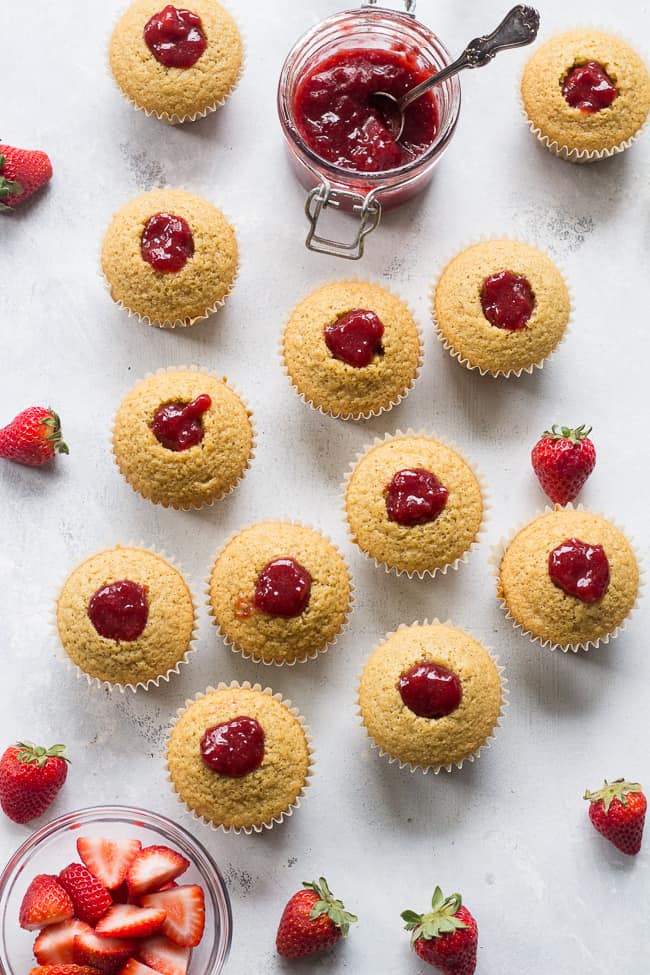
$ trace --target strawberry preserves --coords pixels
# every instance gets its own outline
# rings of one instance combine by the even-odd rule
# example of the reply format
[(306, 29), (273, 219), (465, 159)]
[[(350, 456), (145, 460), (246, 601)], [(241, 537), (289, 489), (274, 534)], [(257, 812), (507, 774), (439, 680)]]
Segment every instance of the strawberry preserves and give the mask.
[(431, 471), (419, 469), (402, 469), (396, 473), (387, 488), (385, 498), (388, 518), (403, 526), (410, 527), (434, 521), (444, 509), (448, 498), (448, 490)]
[(274, 560), (268, 563), (258, 576), (254, 596), (254, 606), (258, 611), (274, 616), (289, 618), (299, 616), (306, 608), (310, 600), (312, 578), (307, 569), (293, 558), (284, 557)]
[(355, 368), (367, 367), (376, 356), (383, 354), (382, 338), (385, 326), (374, 312), (361, 309), (353, 309), (324, 330), (325, 340), (328, 348), (334, 357)]
[(186, 220), (182, 217), (164, 212), (153, 215), (147, 222), (141, 237), (141, 257), (159, 273), (172, 273), (180, 271), (194, 253), (194, 241), (192, 232)]
[(602, 599), (608, 589), (610, 578), (610, 567), (604, 548), (600, 545), (593, 545), (571, 537), (563, 542), (549, 553), (548, 562), (548, 571), (553, 584), (568, 594), (586, 603), (594, 603)]
[(263, 761), (265, 737), (264, 730), (256, 719), (246, 716), (239, 716), (229, 721), (224, 722), (207, 729), (202, 738), (200, 746), (202, 759), (205, 765), (212, 770), (230, 777), (241, 777), (258, 768)]
[(144, 41), (158, 62), (167, 67), (186, 69), (193, 66), (199, 59), (207, 47), (207, 41), (202, 29), (201, 18), (195, 13), (187, 9), (180, 9), (170, 4), (149, 19), (144, 28)]
[(414, 714), (425, 718), (438, 719), (450, 714), (458, 708), (462, 699), (462, 687), (459, 677), (447, 668), (429, 661), (423, 661), (416, 664), (400, 676), (398, 688), (403, 702)]
[(95, 592), (90, 601), (88, 608), (88, 615), (95, 629), (100, 636), (117, 641), (134, 641), (144, 632), (148, 619), (148, 610), (147, 587), (129, 580), (120, 580), (104, 586)]
[(516, 274), (509, 270), (504, 270), (487, 277), (483, 283), (480, 296), (483, 313), (488, 321), (495, 327), (511, 331), (521, 330), (526, 327), (535, 307), (535, 298), (530, 284), (526, 277)]
[(161, 406), (155, 413), (151, 423), (151, 428), (157, 440), (166, 448), (172, 451), (179, 452), (186, 450), (201, 443), (204, 437), (203, 416), (210, 409), (212, 402), (209, 394), (202, 394), (189, 403), (175, 401)]
[(562, 94), (570, 106), (587, 113), (595, 113), (610, 106), (619, 93), (612, 80), (599, 63), (591, 61), (584, 64), (576, 66), (567, 74), (562, 86)]

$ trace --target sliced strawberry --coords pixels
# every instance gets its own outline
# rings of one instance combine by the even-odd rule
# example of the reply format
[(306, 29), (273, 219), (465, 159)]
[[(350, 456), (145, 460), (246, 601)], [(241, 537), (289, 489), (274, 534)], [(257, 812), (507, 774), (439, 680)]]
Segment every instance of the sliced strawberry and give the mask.
[(49, 965), (35, 967), (30, 971), (30, 975), (100, 975), (99, 970), (89, 966), (82, 966), (75, 964), (53, 964)]
[(103, 972), (112, 973), (122, 966), (127, 959), (137, 950), (133, 942), (121, 939), (98, 937), (93, 931), (75, 936), (73, 952), (76, 964), (87, 965), (98, 969)]
[(161, 930), (164, 935), (176, 944), (186, 947), (196, 947), (202, 939), (205, 923), (205, 900), (202, 888), (197, 885), (186, 885), (146, 895), (140, 900), (144, 907), (162, 909), (166, 916)]
[(140, 907), (126, 904), (113, 906), (99, 922), (96, 927), (96, 933), (103, 937), (132, 938), (139, 939), (149, 937), (161, 928), (166, 918), (166, 911), (156, 906), (148, 907), (149, 906)]
[(133, 958), (130, 958), (127, 962), (123, 969), (121, 969), (119, 975), (157, 975), (156, 970)]
[(191, 949), (178, 946), (162, 935), (158, 934), (140, 944), (137, 950), (138, 957), (148, 965), (163, 975), (186, 975), (191, 953)]
[(46, 928), (41, 932), (35, 942), (33, 950), (34, 956), (40, 965), (70, 964), (74, 962), (74, 939), (77, 934), (92, 932), (92, 928), (83, 922), (76, 919), (72, 919)]
[(21, 927), (27, 930), (32, 931), (51, 925), (58, 924), (72, 918), (75, 914), (73, 901), (54, 875), (40, 874), (35, 877), (30, 884), (23, 898), (19, 913), (19, 922)]
[(77, 918), (93, 926), (97, 923), (112, 905), (112, 899), (109, 892), (104, 886), (86, 867), (76, 863), (71, 863), (60, 873), (58, 878), (59, 882), (69, 895), (74, 906), (74, 913)]
[(132, 897), (158, 890), (182, 874), (190, 865), (188, 860), (179, 853), (164, 846), (151, 846), (145, 848), (137, 855), (130, 868), (127, 877), (129, 892)]
[(93, 837), (79, 837), (77, 841), (77, 850), (81, 859), (90, 872), (109, 890), (113, 890), (119, 887), (126, 879), (129, 869), (135, 858), (142, 848), (141, 841), (134, 839), (112, 839)]

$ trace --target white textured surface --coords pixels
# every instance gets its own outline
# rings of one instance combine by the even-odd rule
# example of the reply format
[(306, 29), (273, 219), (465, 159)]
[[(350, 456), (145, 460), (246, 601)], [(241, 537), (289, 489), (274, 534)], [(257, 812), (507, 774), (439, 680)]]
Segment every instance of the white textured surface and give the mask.
[[(623, 859), (591, 830), (581, 792), (619, 774), (650, 783), (647, 732), (650, 674), (645, 607), (618, 641), (583, 656), (549, 654), (512, 632), (499, 611), (488, 572), (488, 545), (545, 503), (530, 471), (528, 453), (539, 432), (554, 421), (594, 423), (599, 462), (581, 500), (625, 523), (644, 550), (648, 541), (646, 436), (639, 423), (647, 415), (649, 136), (622, 157), (589, 169), (557, 161), (537, 146), (518, 116), (516, 81), (525, 53), (504, 54), (492, 67), (464, 78), (460, 127), (427, 195), (387, 219), (357, 267), (304, 250), (303, 195), (286, 168), (274, 106), (275, 83), (284, 55), (302, 30), (339, 8), (337, 1), (239, 0), (235, 12), (248, 38), (248, 68), (242, 84), (224, 111), (188, 128), (169, 128), (135, 112), (121, 99), (104, 70), (107, 36), (121, 1), (58, 3), (22, 3), (0, 35), (3, 140), (50, 150), (56, 174), (49, 191), (21, 214), (0, 220), (0, 312), (3, 331), (1, 421), (33, 402), (50, 403), (60, 410), (72, 454), (44, 473), (5, 464), (1, 468), (0, 616), (3, 666), (0, 717), (1, 747), (18, 737), (67, 742), (73, 762), (67, 785), (51, 814), (99, 802), (137, 802), (187, 821), (171, 799), (161, 759), (168, 720), (183, 700), (217, 679), (261, 680), (298, 703), (314, 731), (319, 766), (312, 790), (293, 820), (261, 837), (225, 836), (192, 826), (215, 854), (230, 886), (236, 922), (230, 974), (289, 972), (274, 956), (275, 926), (285, 899), (304, 880), (323, 873), (363, 920), (338, 954), (293, 970), (368, 973), (423, 972), (409, 952), (398, 911), (425, 907), (434, 885), (461, 890), (480, 924), (480, 975), (633, 971), (648, 957), (648, 849), (635, 860)], [(225, 651), (202, 612), (199, 652), (170, 685), (148, 694), (116, 696), (90, 690), (56, 662), (47, 616), (56, 583), (87, 551), (138, 538), (172, 553), (186, 566), (198, 598), (215, 550), (236, 527), (262, 517), (295, 517), (321, 525), (347, 552), (357, 584), (357, 606), (350, 630), (338, 647), (319, 660), (291, 669), (260, 668)], [(498, 652), (510, 676), (511, 708), (495, 745), (472, 767), (436, 777), (401, 772), (370, 751), (354, 716), (356, 674), (373, 644), (399, 623), (436, 615), (467, 627)], [(397, 579), (373, 568), (346, 540), (337, 489), (347, 462), (372, 436), (407, 425), (435, 428), (472, 456), (486, 476), (493, 500), (487, 540), (460, 571), (429, 581)], [(193, 361), (228, 375), (243, 390), (256, 414), (260, 442), (255, 467), (234, 495), (204, 513), (164, 511), (140, 499), (121, 480), (110, 458), (110, 417), (125, 389), (150, 369)], [(468, 373), (442, 352), (427, 323), (427, 293), (439, 260), (470, 239), (495, 230), (537, 240), (567, 266), (577, 303), (576, 327), (554, 361), (541, 373), (506, 382)], [(281, 324), (293, 304), (314, 285), (352, 272), (380, 278), (412, 302), (426, 335), (425, 367), (415, 389), (398, 409), (364, 425), (331, 421), (308, 409), (293, 395), (274, 357)], [(215, 319), (182, 332), (161, 333), (130, 320), (112, 305), (96, 272), (99, 241), (112, 212), (132, 195), (168, 183), (193, 189), (219, 203), (238, 223), (243, 261), (236, 293)], [(648, 4), (544, 0), (543, 33), (599, 19), (638, 39), (650, 36)], [(505, 3), (421, 0), (418, 13), (455, 49), (499, 20)], [(1, 820), (0, 857), (4, 860), (30, 831)]]

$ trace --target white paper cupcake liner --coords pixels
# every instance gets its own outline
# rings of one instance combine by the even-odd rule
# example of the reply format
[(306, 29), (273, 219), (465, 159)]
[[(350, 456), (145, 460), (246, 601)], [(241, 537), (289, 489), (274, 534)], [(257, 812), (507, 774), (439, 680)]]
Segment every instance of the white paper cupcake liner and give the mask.
[[(196, 365), (180, 365), (157, 369), (153, 372), (146, 373), (145, 376), (133, 383), (124, 394), (113, 415), (111, 426), (110, 448), (117, 469), (120, 475), (132, 490), (141, 497), (155, 505), (176, 510), (200, 510), (207, 507), (211, 507), (231, 494), (239, 485), (250, 469), (255, 458), (257, 446), (257, 434), (253, 413), (243, 395), (235, 384), (207, 368)], [(121, 470), (114, 446), (114, 437), (117, 414), (124, 398), (133, 388), (151, 376), (177, 371), (189, 371), (198, 372), (217, 379), (225, 384), (231, 392), (235, 393), (248, 413), (252, 436), (251, 448), (246, 466), (237, 480), (226, 490), (209, 500), (199, 503), (178, 504), (162, 501), (155, 501), (150, 497), (144, 494), (130, 483)]]
[[(445, 575), (449, 570), (456, 571), (461, 564), (466, 564), (472, 551), (478, 546), (486, 532), (487, 517), (491, 507), (490, 499), (484, 478), (474, 463), (461, 451), (456, 446), (454, 442), (433, 432), (409, 429), (403, 431), (398, 429), (393, 433), (385, 433), (383, 437), (376, 437), (360, 451), (356, 455), (344, 475), (344, 479), (340, 486), (342, 494), (342, 506), (348, 536), (364, 557), (378, 568), (383, 568), (386, 573), (393, 573), (411, 578), (416, 576), (420, 579), (435, 578), (438, 574)], [(351, 478), (359, 463), (370, 450), (387, 442), (406, 437), (420, 437), (436, 441), (457, 453), (473, 473), (478, 483), (482, 499), (482, 519), (475, 538), (463, 554), (444, 566), (421, 570), (407, 570), (389, 566), (364, 550), (355, 539), (347, 516), (346, 497)]]
[(415, 621), (409, 624), (402, 623), (396, 629), (385, 634), (375, 646), (367, 659), (396, 632), (416, 626), (440, 625), (452, 627), (466, 634), (481, 645), (495, 665), (501, 682), (501, 702), (496, 721), (491, 733), (477, 749), (457, 761), (446, 765), (432, 766), (415, 765), (409, 762), (405, 762), (392, 755), (375, 742), (364, 722), (359, 697), (359, 689), (363, 671), (358, 675), (357, 684), (356, 712), (366, 737), (370, 743), (371, 747), (391, 764), (397, 764), (400, 769), (408, 769), (411, 773), (420, 772), (424, 774), (431, 772), (437, 775), (443, 770), (449, 773), (456, 769), (461, 769), (465, 763), (472, 763), (478, 759), (482, 753), (491, 747), (510, 703), (509, 698), (508, 680), (505, 674), (505, 669), (499, 662), (499, 657), (493, 653), (492, 649), (486, 646), (471, 632), (454, 624), (451, 620), (440, 621), (437, 617), (431, 620)]
[(59, 633), (57, 618), (57, 610), (58, 602), (64, 587), (71, 574), (85, 562), (94, 556), (111, 549), (107, 548), (99, 548), (89, 552), (77, 561), (73, 568), (68, 568), (59, 581), (56, 591), (56, 595), (49, 611), (49, 620), (51, 633), (57, 645), (57, 659), (65, 665), (69, 671), (74, 672), (78, 680), (85, 681), (90, 687), (123, 693), (128, 690), (134, 693), (141, 689), (146, 691), (153, 687), (159, 687), (161, 681), (168, 683), (173, 675), (179, 674), (181, 668), (197, 650), (196, 644), (198, 632), (198, 604), (188, 584), (186, 575), (179, 562), (164, 552), (140, 542), (130, 541), (122, 545), (112, 545), (112, 550), (117, 547), (139, 549), (154, 555), (163, 560), (178, 572), (187, 587), (192, 602), (193, 612), (193, 625), (187, 649), (176, 665), (157, 677), (143, 682), (131, 683), (112, 683), (89, 674), (73, 661), (64, 648)]
[[(528, 636), (531, 641), (552, 651), (559, 650), (565, 653), (572, 652), (587, 651), (616, 638), (625, 628), (636, 611), (645, 586), (645, 571), (637, 548), (633, 540), (615, 520), (580, 504), (567, 503), (567, 505), (554, 507), (546, 505), (543, 511), (538, 511), (534, 516), (521, 521), (509, 535), (501, 537), (491, 550), (489, 558), (490, 567), (496, 583), (498, 600), (507, 620), (524, 636)], [(639, 582), (636, 600), (624, 621), (605, 635), (581, 643), (560, 644), (533, 634), (515, 619), (510, 612), (505, 599), (500, 593), (500, 569), (502, 560), (508, 547), (521, 530), (544, 515), (551, 513), (556, 510), (574, 510), (596, 515), (608, 521), (624, 535), (634, 554), (639, 571)]]
[(316, 659), (333, 648), (349, 629), (350, 621), (355, 606), (355, 588), (353, 578), (347, 562), (339, 548), (328, 535), (318, 528), (297, 520), (280, 519), (279, 523), (292, 525), (316, 532), (329, 543), (341, 558), (345, 567), (349, 584), (349, 603), (346, 615), (340, 628), (335, 637), (303, 658), (288, 661), (282, 660), (267, 660), (257, 657), (228, 637), (216, 618), (211, 599), (211, 580), (213, 567), (216, 560), (230, 543), (240, 534), (250, 528), (269, 522), (253, 522), (237, 529), (223, 542), (210, 568), (204, 590), (206, 598), (205, 603), (211, 620), (224, 644), (232, 651), (253, 662), (264, 666), (291, 667)]
[(408, 310), (416, 326), (419, 345), (419, 354), (417, 367), (415, 373), (403, 392), (393, 398), (388, 404), (377, 409), (358, 413), (336, 412), (317, 405), (301, 391), (293, 379), (288, 369), (284, 353), (284, 336), (293, 310), (286, 318), (278, 342), (278, 356), (282, 370), (292, 389), (304, 404), (325, 416), (346, 421), (359, 421), (371, 419), (389, 411), (401, 403), (408, 395), (419, 379), (424, 359), (424, 349), (423, 334), (411, 305), (398, 294), (371, 277), (363, 277), (353, 275), (330, 281), (324, 285), (350, 282), (371, 284), (389, 293), (400, 301)]
[[(452, 253), (448, 253), (438, 267), (430, 292), (430, 312), (435, 334), (445, 350), (463, 366), (470, 371), (477, 371), (480, 375), (506, 379), (512, 377), (520, 378), (524, 373), (532, 374), (537, 370), (543, 369), (544, 365), (553, 358), (570, 333), (575, 317), (575, 301), (573, 289), (564, 262), (548, 255), (545, 249), (537, 243), (524, 237), (505, 233), (480, 234), (480, 235), (457, 245)], [(555, 347), (542, 359), (525, 367), (503, 370), (488, 370), (473, 364), (459, 351), (454, 348), (440, 329), (435, 310), (435, 294), (442, 275), (450, 263), (465, 250), (480, 243), (485, 243), (496, 240), (503, 240), (535, 247), (554, 264), (562, 277), (569, 295), (569, 317), (563, 333)]]
[[(167, 779), (178, 802), (192, 817), (195, 821), (203, 824), (215, 832), (219, 832), (252, 835), (271, 829), (293, 815), (294, 811), (299, 808), (307, 790), (310, 786), (315, 766), (314, 750), (311, 732), (298, 708), (294, 707), (291, 701), (285, 698), (279, 693), (274, 693), (271, 688), (248, 682), (231, 681), (229, 685), (221, 681), (216, 687), (210, 686), (203, 692), (199, 692), (191, 699), (186, 700), (184, 706), (177, 710), (176, 717), (167, 734), (165, 766), (167, 773)], [(309, 755), (309, 765), (304, 784), (293, 802), (283, 811), (268, 821), (248, 827), (230, 827), (215, 823), (200, 815), (185, 802), (176, 789), (169, 766), (168, 759), (169, 746), (173, 729), (181, 716), (193, 703), (215, 690), (229, 689), (236, 688), (258, 691), (268, 695), (284, 705), (298, 720), (304, 733)]]

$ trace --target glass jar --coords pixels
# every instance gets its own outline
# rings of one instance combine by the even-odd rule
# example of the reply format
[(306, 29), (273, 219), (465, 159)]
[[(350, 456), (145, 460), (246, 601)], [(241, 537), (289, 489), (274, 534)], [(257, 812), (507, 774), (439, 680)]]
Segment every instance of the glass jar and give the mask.
[[(394, 169), (368, 173), (348, 170), (322, 159), (308, 146), (299, 133), (294, 112), (296, 90), (306, 71), (335, 54), (358, 49), (401, 50), (415, 56), (426, 73), (433, 74), (451, 62), (450, 54), (433, 32), (415, 18), (416, 0), (402, 0), (404, 11), (379, 7), (377, 0), (367, 0), (360, 8), (342, 12), (326, 19), (303, 35), (296, 43), (284, 62), (278, 86), (278, 111), (293, 168), (299, 180), (308, 191), (305, 207), (310, 226), (305, 245), (311, 250), (355, 260), (363, 256), (365, 237), (379, 225), (382, 210), (401, 205), (423, 189), (431, 180), (433, 169), (447, 147), (453, 135), (460, 110), (460, 85), (456, 75), (432, 89), (439, 116), (439, 128), (433, 143), (423, 154)], [(336, 240), (321, 235), (318, 230), (319, 218), (328, 206), (351, 213), (356, 217), (355, 236), (349, 241)]]

